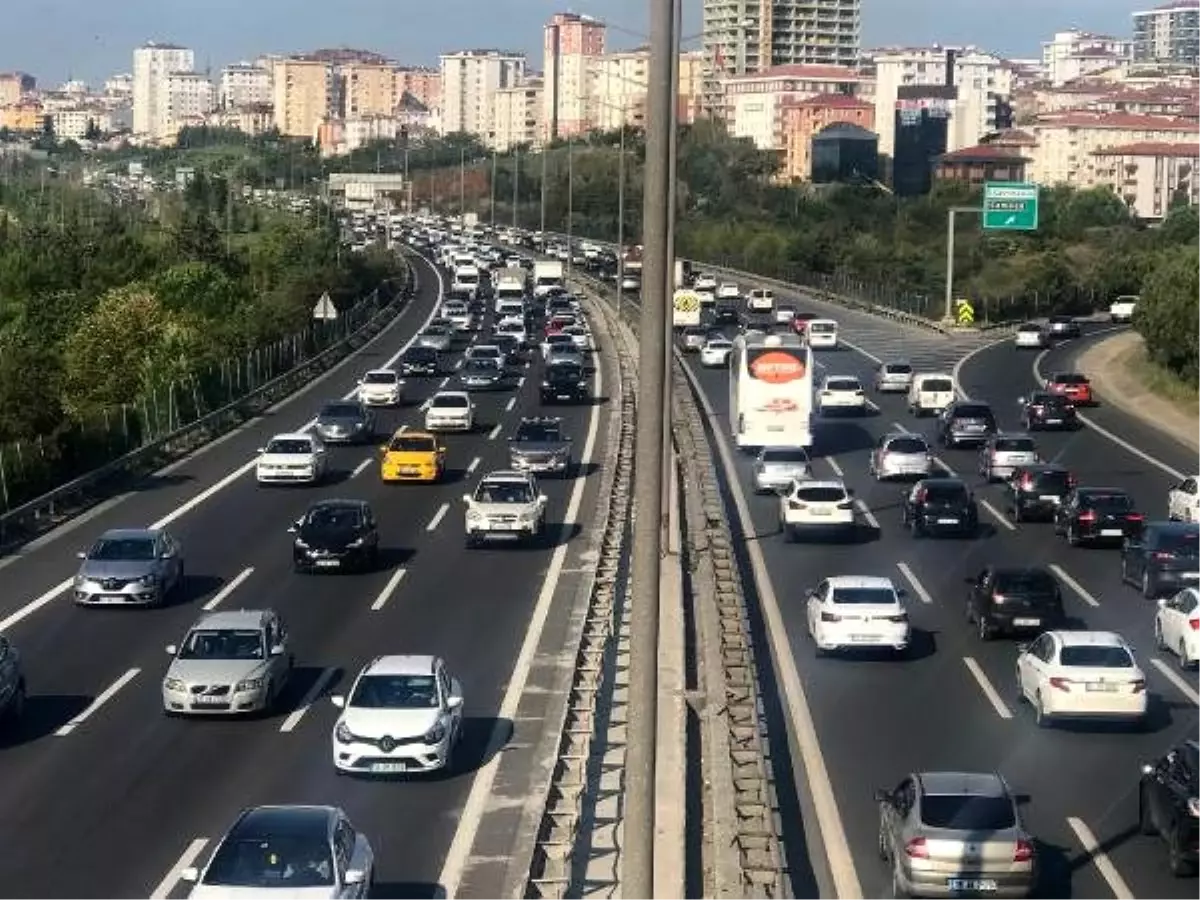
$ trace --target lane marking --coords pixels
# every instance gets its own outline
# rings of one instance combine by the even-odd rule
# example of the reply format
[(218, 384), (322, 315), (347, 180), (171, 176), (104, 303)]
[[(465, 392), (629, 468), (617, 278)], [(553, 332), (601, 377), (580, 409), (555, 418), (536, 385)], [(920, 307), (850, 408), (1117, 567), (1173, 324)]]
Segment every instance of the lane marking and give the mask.
[(897, 562), (897, 568), (901, 573), (922, 602), (929, 604), (933, 604), (933, 599), (926, 589), (906, 562)]
[(356, 466), (351, 473), (350, 478), (354, 478), (361, 474), (369, 466), (375, 461), (371, 458), (365, 459)]
[(226, 599), (244, 582), (245, 582), (255, 570), (252, 566), (246, 568), (226, 584), (207, 602), (202, 607), (202, 611), (210, 611), (216, 608)]
[(295, 730), (300, 722), (334, 677), (338, 671), (336, 667), (327, 667), (321, 673), (305, 695), (299, 707), (289, 714), (280, 727), (280, 733), (289, 733)]
[(505, 412), (511, 412), (516, 404), (517, 398), (514, 396), (510, 397), (505, 407)]
[(209, 839), (200, 837), (192, 840), (172, 867), (149, 895), (150, 900), (165, 900), (181, 880), (182, 872), (193, 865), (209, 843)]
[(481, 457), (474, 457), (467, 467), (466, 472), (469, 474), (473, 473), (478, 467), (481, 463)]
[(1091, 607), (1096, 608), (1100, 606), (1100, 602), (1065, 570), (1061, 565), (1052, 562), (1048, 564), (1048, 568), (1080, 598)]
[(499, 436), (502, 427), (500, 423), (497, 423), (490, 432), (488, 436), (488, 441), (495, 440)]
[(978, 502), (997, 522), (1009, 531), (1016, 531), (1017, 527), (999, 510), (986, 498), (980, 498)]
[(406, 575), (406, 569), (400, 567), (392, 575), (370, 607), (371, 611), (378, 611), (383, 608)]
[(826, 461), (837, 477), (842, 478), (844, 477), (844, 473), (840, 466), (834, 457), (825, 457)]
[(139, 675), (141, 670), (137, 668), (132, 668), (127, 671), (93, 700), (91, 704), (67, 723), (62, 726), (55, 732), (55, 736), (64, 737), (70, 734), (78, 727), (83, 724), (96, 713), (126, 685)]
[(1196, 705), (1200, 705), (1200, 694), (1174, 669), (1169, 666), (1159, 658), (1155, 657), (1150, 660), (1151, 664), (1178, 689), (1184, 694), (1190, 702)]
[(443, 503), (435, 513), (431, 520), (426, 527), (426, 532), (433, 532), (438, 526), (446, 515), (449, 509), (449, 503)]
[(964, 663), (999, 717), (1008, 720), (1013, 718), (1013, 714), (990, 681), (986, 674), (976, 660), (972, 657), (963, 657)]
[(439, 383), (438, 388), (440, 389), (445, 388), (448, 384), (450, 380), (450, 376), (446, 376), (448, 377), (443, 378), (441, 382)]
[(941, 457), (935, 457), (932, 462), (943, 470), (948, 476), (956, 478), (959, 477), (957, 472), (947, 463)]
[(1117, 900), (1134, 900), (1135, 896), (1106, 853), (1100, 846), (1095, 836), (1090, 829), (1080, 818), (1068, 817), (1067, 821), (1089, 858), (1106, 882)]
[(525, 376), (521, 375), (518, 379), (517, 384), (517, 389), (520, 390), (523, 386), (525, 382)]
[(880, 524), (874, 514), (864, 501), (860, 499), (855, 499), (854, 504), (871, 527), (877, 530), (881, 529)]
[(893, 422), (891, 425), (892, 428), (897, 431), (904, 434), (914, 434), (911, 430), (904, 425), (898, 422)]
[[(488, 742), (490, 748), (500, 748), (506, 739), (508, 728), (501, 723), (515, 719), (548, 617), (569, 549), (575, 542), (560, 538), (551, 559), (524, 638)], [(466, 869), (484, 813), (491, 796), (502, 753), (491, 753), (486, 764), (476, 770), (469, 793), (459, 815), (459, 823), (445, 858), (438, 880), (446, 897), (455, 897)], [(592, 460), (598, 437), (601, 405), (593, 405), (589, 414), (589, 424), (578, 471), (587, 471)], [(563, 537), (578, 518), (588, 476), (576, 476), (560, 532)], [(600, 364), (593, 371), (592, 396), (601, 396), (603, 383)]]

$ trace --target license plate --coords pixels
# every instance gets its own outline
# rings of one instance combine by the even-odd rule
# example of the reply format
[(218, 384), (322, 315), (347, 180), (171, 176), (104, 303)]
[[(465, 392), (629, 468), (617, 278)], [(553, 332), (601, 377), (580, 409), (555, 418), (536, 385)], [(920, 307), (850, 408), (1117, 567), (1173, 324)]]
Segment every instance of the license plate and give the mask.
[(829, 516), (832, 514), (830, 510), (826, 509), (820, 509), (819, 508), (811, 510), (811, 514), (815, 516)]
[(937, 518), (937, 524), (950, 525), (959, 524), (959, 520), (955, 518)]
[(769, 432), (781, 432), (785, 430), (784, 426), (778, 425), (771, 425), (773, 426), (768, 426), (766, 430)]
[(950, 891), (963, 892), (973, 892), (996, 891), (997, 887), (996, 881), (992, 879), (965, 879), (957, 878), (955, 879), (948, 879), (947, 886)]
[(1036, 618), (1014, 618), (1013, 623), (1015, 627), (1035, 627), (1041, 625), (1041, 620)]
[(315, 565), (320, 568), (331, 568), (339, 566), (340, 561), (335, 559), (320, 559), (315, 561)]
[(220, 705), (228, 703), (228, 698), (221, 696), (198, 696), (192, 699), (196, 705)]
[(1062, 420), (1059, 418), (1047, 418), (1043, 420), (1047, 424), (1061, 424)]
[(1039, 500), (1046, 502), (1051, 502), (1056, 504), (1060, 502), (1060, 498), (1056, 495), (1040, 495)]
[(1117, 691), (1118, 687), (1117, 683), (1108, 683), (1100, 682), (1098, 683), (1087, 683), (1086, 687), (1086, 691), (1090, 692), (1105, 693), (1113, 693)]
[(102, 595), (100, 599), (101, 602), (112, 603), (124, 602), (131, 598), (126, 595), (116, 594), (112, 594), (110, 595)]
[(405, 466), (400, 469), (401, 474), (415, 475), (420, 474), (420, 468), (415, 466)]
[(571, 399), (572, 394), (557, 394), (556, 399), (564, 400)]
[(875, 638), (871, 635), (859, 634), (853, 634), (849, 637), (853, 643), (867, 643), (874, 642)]
[(1099, 534), (1103, 537), (1119, 537), (1123, 535), (1123, 531), (1120, 529), (1102, 529)]
[(371, 771), (377, 773), (396, 773), (406, 771), (407, 765), (403, 762), (379, 762), (372, 764)]

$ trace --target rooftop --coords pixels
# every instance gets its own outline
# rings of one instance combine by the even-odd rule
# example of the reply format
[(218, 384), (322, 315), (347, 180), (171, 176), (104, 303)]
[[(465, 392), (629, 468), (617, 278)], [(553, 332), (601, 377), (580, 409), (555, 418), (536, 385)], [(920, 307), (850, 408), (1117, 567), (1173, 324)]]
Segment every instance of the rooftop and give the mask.
[(944, 154), (937, 158), (939, 162), (948, 163), (996, 162), (1023, 162), (1029, 160), (1017, 149), (1011, 146), (982, 144), (962, 148), (958, 150)]
[(237, 629), (248, 630), (261, 628), (263, 617), (267, 614), (266, 610), (242, 609), (238, 610), (223, 610), (210, 613), (199, 619), (194, 627), (214, 630)]
[(778, 78), (856, 81), (862, 80), (862, 76), (853, 68), (841, 66), (789, 64), (770, 67), (758, 72), (732, 76), (731, 80), (766, 80)]
[(803, 98), (786, 98), (781, 105), (786, 108), (829, 109), (859, 109), (874, 108), (873, 104), (861, 98), (837, 93), (832, 93)]
[(1182, 117), (1118, 112), (1098, 112), (1090, 110), (1069, 109), (1038, 115), (1033, 127), (1105, 128), (1131, 130), (1197, 132), (1197, 122)]
[(1200, 159), (1200, 142), (1183, 142), (1177, 143), (1148, 141), (1132, 143), (1097, 149), (1092, 154), (1096, 156), (1137, 156)]

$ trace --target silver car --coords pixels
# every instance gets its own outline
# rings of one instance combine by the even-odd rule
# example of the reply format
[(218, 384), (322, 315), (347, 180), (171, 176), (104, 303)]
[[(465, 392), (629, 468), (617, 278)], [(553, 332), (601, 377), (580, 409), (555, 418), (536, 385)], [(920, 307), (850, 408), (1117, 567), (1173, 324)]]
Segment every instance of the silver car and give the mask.
[(881, 393), (907, 393), (911, 387), (913, 376), (913, 367), (910, 362), (898, 360), (879, 364), (876, 368), (873, 381), (875, 391)]
[(760, 494), (774, 492), (789, 487), (794, 481), (811, 478), (811, 461), (806, 448), (797, 446), (762, 447), (754, 462), (754, 491)]
[(168, 715), (240, 714), (270, 712), (285, 689), (293, 673), (294, 659), (288, 648), (288, 636), (282, 620), (274, 610), (239, 610), (206, 613), (191, 627), (180, 646), (170, 645), (165, 649), (173, 658), (162, 683), (163, 710)]
[(73, 594), (76, 603), (89, 606), (110, 605), (159, 605), (184, 584), (184, 561), (180, 546), (170, 534), (162, 529), (115, 529), (105, 532), (88, 550), (78, 554), (82, 562), (73, 584)]
[(1014, 471), (1019, 467), (1039, 463), (1040, 459), (1034, 439), (1026, 434), (1012, 434), (1000, 433), (991, 437), (982, 447), (979, 454), (978, 469), (981, 478), (989, 482), (1005, 480), (1011, 477)]
[(883, 435), (869, 457), (868, 468), (869, 474), (879, 481), (897, 478), (925, 478), (933, 475), (934, 463), (934, 455), (924, 436), (900, 431)]
[(1034, 842), (1021, 823), (1017, 801), (1002, 776), (995, 773), (929, 772), (910, 775), (892, 790), (876, 790), (875, 797), (879, 807), (879, 853), (891, 867), (892, 896), (950, 897), (968, 895), (1008, 898), (1029, 896), (1037, 881), (1037, 862)]
[(316, 420), (315, 429), (318, 435), (327, 443), (361, 443), (373, 440), (375, 431), (375, 414), (359, 401), (336, 401), (327, 403), (321, 409)]
[(451, 328), (441, 325), (431, 325), (418, 334), (416, 346), (429, 348), (443, 353), (451, 350), (453, 335)]

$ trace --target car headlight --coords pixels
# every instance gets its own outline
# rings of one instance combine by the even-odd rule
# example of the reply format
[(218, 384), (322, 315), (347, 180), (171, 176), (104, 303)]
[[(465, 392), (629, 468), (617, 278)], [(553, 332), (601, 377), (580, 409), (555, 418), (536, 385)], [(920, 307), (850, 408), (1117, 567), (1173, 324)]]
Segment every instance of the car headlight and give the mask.
[(424, 743), (428, 745), (440, 743), (446, 737), (446, 729), (444, 724), (440, 721), (425, 733), (422, 739)]
[(552, 386), (551, 382), (547, 380), (543, 380), (542, 383), (542, 387), (544, 388), (548, 388)]
[(350, 542), (347, 546), (349, 548), (357, 548), (362, 547), (364, 543), (364, 539), (360, 537)]
[(352, 743), (356, 740), (355, 735), (348, 728), (344, 721), (339, 721), (334, 732), (335, 738), (341, 743), (347, 744)]
[(481, 522), (485, 517), (479, 511), (472, 509), (467, 512), (467, 522)]
[(172, 677), (164, 678), (163, 686), (165, 690), (173, 692), (182, 692), (187, 688), (184, 682), (178, 679)]
[(135, 582), (137, 586), (146, 587), (154, 587), (158, 582), (158, 575), (151, 573), (141, 577)]
[(297, 537), (294, 542), (294, 546), (298, 549), (305, 550), (309, 549), (309, 546), (307, 542)]
[(260, 690), (263, 686), (263, 678), (252, 678), (239, 681), (235, 686), (235, 693), (239, 693)]

